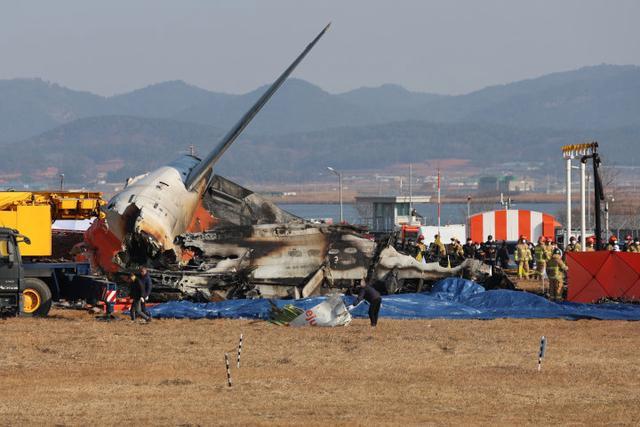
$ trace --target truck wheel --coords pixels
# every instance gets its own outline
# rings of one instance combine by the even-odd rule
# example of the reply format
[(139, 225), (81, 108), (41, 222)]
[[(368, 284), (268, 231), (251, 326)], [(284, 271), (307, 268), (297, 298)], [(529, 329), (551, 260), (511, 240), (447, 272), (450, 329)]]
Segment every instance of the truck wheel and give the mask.
[(26, 278), (24, 281), (24, 289), (22, 293), (21, 315), (28, 317), (46, 317), (52, 305), (52, 295), (50, 289), (44, 282), (36, 278)]

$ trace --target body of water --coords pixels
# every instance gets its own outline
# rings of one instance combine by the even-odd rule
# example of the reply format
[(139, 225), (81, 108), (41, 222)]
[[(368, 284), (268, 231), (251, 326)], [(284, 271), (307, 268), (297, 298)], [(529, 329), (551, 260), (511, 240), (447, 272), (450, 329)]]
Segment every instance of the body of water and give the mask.
[[(280, 204), (279, 207), (297, 216), (307, 219), (333, 218), (335, 222), (339, 222), (340, 209), (339, 204)], [(467, 207), (466, 203), (457, 204), (442, 204), (441, 209), (441, 222), (443, 225), (450, 224), (465, 224), (467, 215)], [(521, 209), (538, 211), (550, 214), (556, 216), (564, 210), (564, 203), (521, 203), (519, 204), (513, 204), (512, 209)], [(432, 203), (414, 205), (420, 215), (424, 216), (424, 222), (428, 225), (437, 223), (437, 204)], [(344, 203), (344, 217), (347, 222), (355, 224), (364, 222), (353, 203)], [(490, 204), (475, 205), (471, 203), (471, 214), (500, 208), (499, 204), (492, 205)]]

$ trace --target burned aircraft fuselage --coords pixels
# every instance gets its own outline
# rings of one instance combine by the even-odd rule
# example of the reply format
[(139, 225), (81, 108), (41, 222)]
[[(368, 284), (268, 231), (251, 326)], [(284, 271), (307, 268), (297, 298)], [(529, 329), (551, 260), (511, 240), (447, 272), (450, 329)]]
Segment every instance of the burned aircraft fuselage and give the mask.
[(193, 156), (184, 156), (173, 162), (146, 174), (130, 179), (124, 189), (112, 198), (106, 208), (106, 218), (95, 222), (85, 235), (85, 240), (92, 256), (94, 266), (105, 272), (115, 272), (137, 264), (142, 264), (162, 258), (180, 259), (182, 255), (174, 243), (176, 237), (188, 231), (209, 229), (211, 217), (198, 218), (198, 213), (205, 190), (209, 188), (213, 176), (213, 168), (216, 163), (315, 45), (328, 29), (328, 24), (268, 88), (252, 106), (202, 160)]

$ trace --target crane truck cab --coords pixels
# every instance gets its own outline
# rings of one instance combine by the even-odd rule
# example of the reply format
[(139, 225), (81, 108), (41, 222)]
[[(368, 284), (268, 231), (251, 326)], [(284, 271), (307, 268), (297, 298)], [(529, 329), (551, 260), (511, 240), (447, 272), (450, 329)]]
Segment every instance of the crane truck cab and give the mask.
[(21, 255), (18, 243), (31, 244), (30, 239), (26, 236), (22, 235), (15, 229), (0, 227), (0, 313), (14, 315), (21, 314), (27, 316), (43, 316), (47, 314), (52, 303), (51, 292), (48, 286), (41, 280), (37, 278), (25, 278)]

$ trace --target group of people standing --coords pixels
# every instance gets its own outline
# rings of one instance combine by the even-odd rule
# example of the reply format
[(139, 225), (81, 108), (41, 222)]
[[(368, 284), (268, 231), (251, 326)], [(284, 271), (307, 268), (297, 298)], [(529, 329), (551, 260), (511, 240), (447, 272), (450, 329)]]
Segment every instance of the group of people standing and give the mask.
[[(532, 247), (527, 241), (525, 236), (520, 236), (520, 240), (516, 246), (514, 254), (514, 258), (518, 266), (518, 278), (530, 277), (533, 269), (536, 276), (544, 282), (547, 277), (549, 281), (549, 298), (557, 300), (562, 300), (564, 280), (564, 273), (569, 270), (563, 259), (564, 255), (562, 250), (558, 246), (556, 242), (548, 238), (540, 236), (536, 245)], [(570, 242), (565, 249), (567, 253), (581, 251), (581, 246), (576, 241), (574, 237), (571, 237)]]

